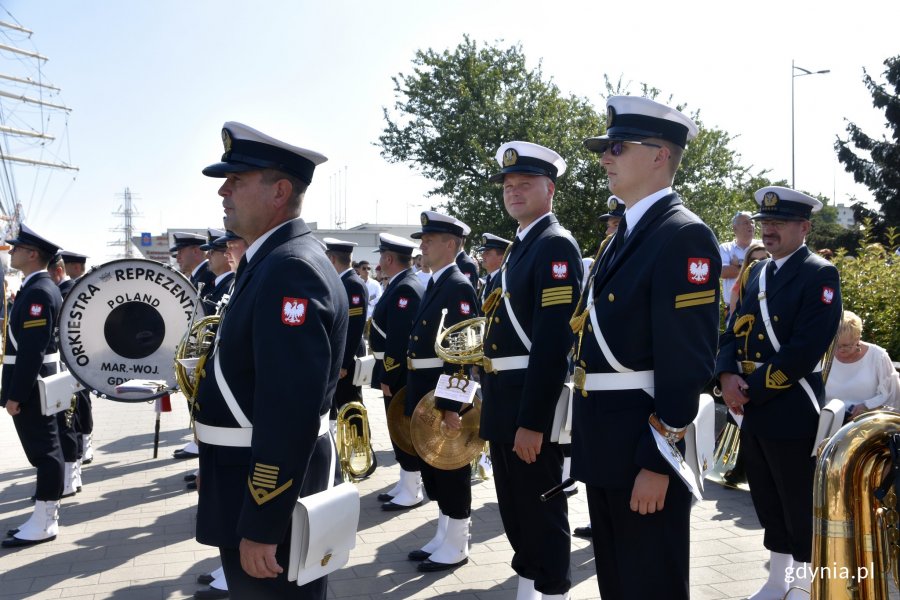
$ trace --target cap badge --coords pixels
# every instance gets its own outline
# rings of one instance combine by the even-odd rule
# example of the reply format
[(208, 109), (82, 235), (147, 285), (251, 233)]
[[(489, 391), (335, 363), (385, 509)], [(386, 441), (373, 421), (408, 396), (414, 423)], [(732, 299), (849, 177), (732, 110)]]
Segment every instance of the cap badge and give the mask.
[(232, 148), (232, 137), (231, 132), (227, 129), (223, 127), (222, 133), (222, 137), (225, 153), (230, 152)]
[(486, 236), (482, 236), (481, 241), (481, 245), (486, 247), (488, 240)]
[(768, 191), (770, 192), (766, 192), (763, 198), (763, 206), (769, 208), (775, 207), (779, 201), (779, 197), (777, 193), (772, 191)]
[(618, 203), (614, 197), (609, 197), (607, 203), (608, 210), (612, 211), (617, 209), (616, 208), (618, 207)]
[(614, 106), (607, 106), (607, 120), (606, 127), (607, 125), (607, 130), (613, 126), (616, 113)]
[(514, 148), (509, 148), (504, 152), (503, 157), (503, 167), (508, 167), (516, 164), (518, 157), (518, 153)]
[(421, 216), (421, 224), (423, 227), (427, 225), (429, 221), (427, 215), (423, 213)]

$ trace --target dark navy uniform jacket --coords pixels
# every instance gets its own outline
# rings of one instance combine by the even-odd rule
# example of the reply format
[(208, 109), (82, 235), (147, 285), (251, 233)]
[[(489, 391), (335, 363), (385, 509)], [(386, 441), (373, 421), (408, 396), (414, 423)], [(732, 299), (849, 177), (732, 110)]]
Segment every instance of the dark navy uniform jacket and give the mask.
[(59, 289), (63, 299), (65, 299), (72, 288), (75, 284), (77, 280), (69, 278), (59, 283)]
[(57, 352), (57, 342), (54, 335), (62, 302), (62, 297), (57, 286), (45, 270), (33, 275), (20, 289), (10, 311), (5, 352), (6, 357), (15, 357), (15, 364), (2, 364), (2, 387), (0, 391), (0, 406), (5, 406), (9, 399), (19, 402), (23, 406), (39, 402), (39, 392), (36, 384), (38, 375), (47, 376), (58, 372), (57, 364), (43, 364), (45, 355)]
[[(379, 389), (382, 383), (387, 385), (394, 394), (406, 385), (406, 353), (409, 335), (425, 289), (414, 270), (410, 268), (405, 273), (397, 274), (391, 281), (379, 300), (373, 312), (369, 336), (370, 349), (374, 352), (384, 352), (384, 360), (377, 360), (373, 375), (372, 387)], [(379, 329), (387, 336), (382, 335)]]
[[(495, 311), (485, 315), (488, 319), (484, 350), (487, 358), (529, 355), (528, 368), (482, 374), (485, 384), (480, 430), (482, 438), (492, 442), (513, 443), (519, 426), (548, 434), (551, 428), (556, 405), (568, 371), (568, 354), (572, 346), (573, 336), (569, 323), (581, 286), (583, 266), (577, 244), (552, 213), (537, 221), (521, 242), (516, 236), (505, 265), (500, 269), (506, 271), (506, 291), (514, 313), (524, 332), (533, 345), (530, 352), (522, 342), (511, 321), (505, 303), (501, 301)], [(501, 285), (499, 273), (495, 288)]]
[(213, 279), (214, 287), (208, 290), (208, 294), (202, 298), (202, 308), (207, 316), (216, 314), (219, 304), (225, 295), (229, 293), (233, 285), (234, 279), (234, 273), (229, 271), (217, 285)]
[[(443, 309), (448, 311), (444, 321), (444, 328), (478, 316), (478, 303), (475, 292), (466, 276), (462, 274), (456, 264), (451, 264), (439, 277), (423, 297), (412, 328), (408, 338), (407, 357), (411, 359), (436, 359), (437, 355), (434, 348)], [(434, 389), (441, 374), (458, 372), (459, 365), (447, 363), (439, 367), (410, 370), (407, 374), (406, 414), (410, 416), (421, 398)], [(456, 410), (462, 407), (458, 403), (450, 402), (442, 405), (438, 401), (438, 407)]]
[(574, 392), (572, 476), (592, 486), (631, 490), (640, 468), (672, 475), (671, 485), (681, 485), (658, 450), (647, 420), (654, 411), (663, 422), (672, 427), (686, 427), (697, 415), (699, 395), (713, 374), (718, 333), (720, 259), (716, 237), (698, 217), (684, 207), (677, 194), (670, 194), (653, 203), (630, 233), (622, 247), (618, 247), (619, 237), (612, 240), (591, 270), (598, 270), (592, 285), (596, 320), (589, 318), (576, 345), (575, 363), (589, 373), (617, 373), (602, 351), (594, 330), (598, 325), (614, 360), (627, 369), (635, 371), (653, 370), (653, 396), (641, 389)]
[(347, 332), (347, 339), (341, 367), (348, 370), (347, 376), (352, 379), (355, 363), (355, 358), (365, 354), (365, 345), (363, 341), (363, 334), (367, 317), (368, 295), (368, 290), (365, 283), (354, 270), (350, 269), (340, 276), (340, 278), (347, 295), (349, 308), (349, 318)]
[(198, 393), (198, 423), (221, 427), (238, 427), (238, 422), (227, 406), (217, 381), (212, 357), (218, 353), (223, 374), (240, 410), (253, 425), (252, 447), (228, 447), (201, 443), (197, 540), (203, 544), (236, 548), (241, 538), (272, 544), (284, 540), (298, 496), (322, 491), (327, 485), (332, 443), (329, 436), (319, 436), (320, 416), (329, 413), (344, 351), (348, 316), (347, 296), (332, 265), (302, 218), (280, 225), (239, 270), (236, 284), (218, 331), (216, 346), (208, 360)]
[(462, 274), (467, 278), (474, 289), (478, 290), (479, 280), (479, 267), (477, 262), (473, 259), (464, 251), (460, 251), (455, 258), (455, 262)]
[(739, 373), (735, 362), (746, 360), (762, 364), (749, 375), (741, 375), (748, 383), (749, 402), (744, 406), (742, 429), (760, 436), (782, 439), (798, 439), (815, 437), (819, 417), (808, 394), (798, 382), (803, 377), (814, 393), (820, 406), (823, 402), (824, 387), (820, 371), (813, 372), (835, 336), (840, 322), (842, 307), (839, 274), (833, 265), (812, 252), (804, 245), (788, 258), (774, 276), (768, 274), (766, 285), (767, 303), (773, 329), (781, 347), (776, 353), (761, 316), (759, 300), (759, 275), (772, 260), (762, 261), (752, 268), (733, 317), (721, 338), (715, 373)]
[(215, 275), (209, 268), (208, 261), (204, 261), (197, 270), (195, 274), (190, 275), (189, 279), (192, 285), (198, 290), (201, 283), (204, 285), (203, 289), (200, 293), (202, 299), (211, 293), (215, 286)]

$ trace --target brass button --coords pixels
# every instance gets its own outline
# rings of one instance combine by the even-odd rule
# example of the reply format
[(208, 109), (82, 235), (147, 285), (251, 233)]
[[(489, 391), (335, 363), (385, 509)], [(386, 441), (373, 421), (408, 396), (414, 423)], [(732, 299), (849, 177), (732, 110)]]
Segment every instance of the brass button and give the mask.
[(414, 352), (409, 355), (413, 358), (417, 357), (416, 356), (416, 355)]
[(585, 367), (586, 367), (586, 362), (584, 360), (580, 360), (579, 362), (580, 366)]
[(492, 344), (491, 347), (493, 350), (497, 350), (497, 346), (496, 344)]
[(742, 355), (743, 354), (743, 350), (739, 349), (738, 348), (737, 353), (738, 355)]
[(418, 341), (419, 337), (417, 336), (413, 336), (413, 340), (416, 341)]
[(615, 299), (615, 297), (613, 293), (609, 293), (608, 298), (609, 302), (613, 302)]
[(765, 336), (761, 333), (757, 335), (759, 340), (764, 340), (765, 338)]
[(496, 323), (500, 323), (500, 318), (495, 316), (494, 318), (494, 322)]
[(427, 325), (427, 324), (426, 320), (423, 320), (422, 323), (423, 327), (425, 325)]
[(511, 298), (511, 294), (508, 292), (506, 292), (505, 295), (506, 298)]
[(593, 332), (593, 329), (592, 324), (588, 324), (588, 330), (591, 332)]
[(755, 355), (755, 356), (757, 359), (761, 358), (761, 355), (758, 351)]
[(779, 317), (776, 315), (774, 316), (773, 317), (773, 321), (777, 322), (779, 321)]

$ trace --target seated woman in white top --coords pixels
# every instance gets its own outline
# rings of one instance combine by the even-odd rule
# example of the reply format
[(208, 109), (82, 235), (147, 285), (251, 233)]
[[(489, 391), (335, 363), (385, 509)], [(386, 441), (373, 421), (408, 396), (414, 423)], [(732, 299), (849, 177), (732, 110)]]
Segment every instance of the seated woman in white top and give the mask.
[(854, 418), (864, 411), (881, 407), (900, 409), (900, 380), (887, 352), (879, 346), (861, 341), (863, 323), (859, 316), (849, 311), (845, 311), (839, 327), (833, 361), (826, 385), (825, 392), (828, 399), (836, 398), (844, 401), (850, 418)]

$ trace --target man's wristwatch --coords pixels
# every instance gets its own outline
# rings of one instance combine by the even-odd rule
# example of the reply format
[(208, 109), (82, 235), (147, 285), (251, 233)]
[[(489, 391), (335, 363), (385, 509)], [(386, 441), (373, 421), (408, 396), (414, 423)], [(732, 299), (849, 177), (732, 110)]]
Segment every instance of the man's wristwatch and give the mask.
[(654, 413), (649, 418), (649, 424), (671, 444), (675, 444), (683, 439), (687, 429), (687, 426), (679, 428), (673, 427), (666, 424)]

